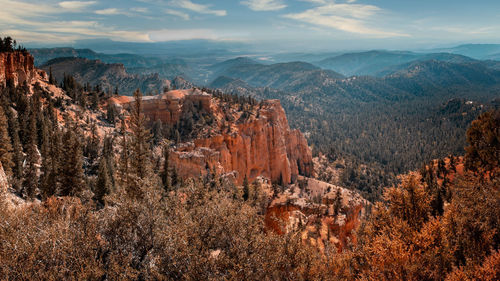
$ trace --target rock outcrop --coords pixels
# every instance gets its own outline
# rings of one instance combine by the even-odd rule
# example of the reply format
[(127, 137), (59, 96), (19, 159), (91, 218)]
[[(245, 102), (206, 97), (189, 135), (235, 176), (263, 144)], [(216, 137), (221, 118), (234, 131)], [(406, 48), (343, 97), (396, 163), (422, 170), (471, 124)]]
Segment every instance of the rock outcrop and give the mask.
[(34, 58), (28, 53), (16, 51), (14, 52), (8, 52), (0, 53), (0, 83), (3, 84), (10, 80), (15, 85), (21, 84), (25, 82), (30, 85), (37, 77), (37, 71), (34, 66)]
[[(179, 175), (183, 177), (197, 177), (205, 174), (211, 169), (215, 169), (218, 174), (234, 173), (236, 182), (241, 184), (246, 176), (250, 182), (260, 176), (268, 178), (275, 182), (286, 184), (293, 182), (301, 175), (309, 176), (313, 175), (312, 154), (305, 138), (299, 130), (291, 130), (288, 124), (285, 113), (278, 100), (270, 100), (264, 101), (254, 107), (241, 110), (241, 105), (232, 105), (202, 91), (192, 89), (190, 90), (175, 90), (159, 96), (144, 97), (143, 102), (144, 114), (151, 120), (160, 120), (164, 123), (173, 126), (181, 121), (186, 111), (193, 108), (205, 114), (208, 119), (212, 120), (210, 125), (203, 125), (193, 138), (182, 142), (173, 147), (170, 160), (176, 168)], [(120, 108), (127, 108), (134, 103), (130, 97), (113, 97), (110, 102)]]
[(6, 175), (3, 169), (2, 163), (0, 161), (0, 196), (5, 193), (8, 189), (8, 183)]
[(265, 224), (267, 229), (280, 234), (287, 232), (287, 231), (300, 229), (303, 241), (324, 250), (327, 244), (333, 245), (340, 251), (352, 243), (357, 243), (355, 232), (359, 227), (363, 217), (366, 215), (366, 206), (371, 205), (357, 193), (350, 190), (313, 179), (300, 177), (298, 183), (292, 186), (278, 197), (271, 202), (267, 209), (265, 217)]

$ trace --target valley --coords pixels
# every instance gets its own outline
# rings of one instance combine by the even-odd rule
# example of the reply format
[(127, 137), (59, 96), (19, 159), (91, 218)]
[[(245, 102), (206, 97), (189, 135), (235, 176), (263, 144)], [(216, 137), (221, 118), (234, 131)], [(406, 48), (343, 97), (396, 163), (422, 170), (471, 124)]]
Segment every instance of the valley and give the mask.
[[(460, 46), (446, 50), (333, 52), (323, 53), (255, 53), (244, 49), (241, 44), (193, 42), (205, 48), (184, 50), (187, 43), (95, 43), (101, 52), (86, 48), (44, 48), (27, 50), (6, 38), (0, 40), (0, 237), (0, 275), (9, 279), (118, 280), (462, 280), (463, 275), (475, 280), (497, 280), (500, 257), (499, 252), (500, 98), (500, 74), (494, 46)], [(222, 46), (238, 46), (237, 51), (214, 48)], [(474, 49), (489, 50), (480, 57)]]

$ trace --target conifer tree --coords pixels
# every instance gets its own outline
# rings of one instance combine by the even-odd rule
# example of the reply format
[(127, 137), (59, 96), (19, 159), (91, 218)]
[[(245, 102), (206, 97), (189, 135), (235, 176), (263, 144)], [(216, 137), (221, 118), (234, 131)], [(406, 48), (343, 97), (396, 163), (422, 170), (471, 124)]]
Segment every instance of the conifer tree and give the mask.
[(131, 161), (131, 167), (135, 175), (140, 179), (145, 179), (149, 172), (150, 165), (149, 160), (149, 148), (150, 132), (146, 128), (146, 120), (144, 115), (142, 112), (142, 95), (140, 91), (136, 90), (134, 94), (134, 103), (132, 107), (131, 114), (131, 124), (132, 137), (131, 150), (132, 154)]
[(61, 181), (60, 194), (62, 196), (76, 196), (80, 195), (84, 188), (84, 181), (83, 158), (81, 144), (79, 139), (76, 125), (70, 124), (68, 129), (64, 132), (62, 140), (62, 155), (64, 155), (61, 160), (62, 160), (60, 172)]
[(23, 162), (24, 158), (23, 154), (23, 150), (19, 135), (19, 125), (18, 118), (11, 117), (9, 120), (10, 137), (11, 137), (13, 149), (13, 161), (12, 174), (13, 176), (11, 181), (13, 189), (17, 192), (21, 192), (22, 181), (23, 175)]
[(125, 120), (121, 120), (120, 135), (120, 143), (121, 151), (118, 164), (118, 181), (121, 187), (127, 190), (130, 183), (130, 162), (129, 164), (130, 151), (126, 128)]
[(105, 157), (101, 157), (99, 164), (98, 176), (94, 193), (95, 193), (95, 200), (99, 202), (100, 204), (104, 205), (104, 196), (108, 195), (110, 192), (112, 188), (112, 184), (111, 180), (109, 176), (109, 169), (106, 158)]
[(110, 104), (108, 104), (106, 114), (106, 118), (110, 123), (115, 124), (116, 114), (117, 116), (116, 110), (114, 105)]
[(49, 83), (53, 85), (57, 85), (57, 83), (53, 75), (52, 71), (52, 67), (50, 67), (49, 70)]
[(247, 175), (245, 173), (245, 176), (243, 182), (243, 198), (246, 202), (249, 199), (250, 191)]
[(164, 146), (163, 150), (164, 156), (164, 161), (163, 170), (161, 174), (161, 177), (163, 185), (165, 191), (168, 192), (171, 190), (172, 182), (171, 175), (170, 177), (169, 157), (169, 150), (167, 146)]
[(40, 158), (37, 146), (37, 136), (36, 123), (35, 112), (32, 110), (30, 114), (27, 131), (26, 154), (26, 166), (24, 171), (24, 175), (23, 186), (24, 190), (23, 195), (25, 198), (32, 199), (36, 196), (36, 192), (38, 188), (38, 167)]
[(50, 146), (51, 146), (50, 142), (50, 138), (48, 126), (48, 121), (45, 119), (42, 123), (42, 141), (41, 146), (42, 164), (41, 168), (42, 172), (40, 182), (40, 190), (43, 198), (49, 197), (53, 195), (49, 181), (51, 174), (51, 169), (52, 165), (51, 164)]
[(338, 215), (341, 209), (342, 205), (343, 197), (342, 199), (342, 194), (340, 189), (337, 189), (335, 196), (334, 207), (334, 214), (337, 215)]
[(114, 138), (106, 135), (104, 138), (103, 143), (102, 156), (105, 160), (107, 163), (108, 171), (111, 182), (112, 189), (114, 189), (115, 185), (115, 166), (114, 159), (113, 144)]
[(12, 173), (12, 169), (14, 165), (12, 158), (14, 158), (12, 154), (13, 150), (10, 137), (8, 131), (8, 121), (2, 106), (0, 106), (0, 161), (2, 164), (5, 172), (9, 177)]

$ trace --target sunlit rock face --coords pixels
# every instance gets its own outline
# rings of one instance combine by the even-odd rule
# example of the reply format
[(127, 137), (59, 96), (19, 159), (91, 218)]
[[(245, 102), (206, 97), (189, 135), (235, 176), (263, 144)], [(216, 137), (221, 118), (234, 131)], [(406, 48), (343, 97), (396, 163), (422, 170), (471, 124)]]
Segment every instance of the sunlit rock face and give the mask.
[(311, 178), (299, 177), (298, 183), (291, 186), (272, 201), (268, 207), (265, 217), (265, 225), (268, 230), (280, 234), (290, 231), (300, 230), (303, 242), (317, 247), (322, 251), (328, 246), (333, 246), (339, 251), (349, 246), (357, 243), (356, 232), (366, 214), (366, 210), (370, 203), (355, 192), (350, 190)]
[(6, 175), (3, 169), (2, 163), (0, 161), (0, 195), (7, 191), (8, 187), (8, 183)]
[(8, 80), (12, 81), (14, 85), (18, 85), (24, 83), (31, 84), (34, 79), (36, 79), (37, 71), (34, 66), (34, 58), (29, 54), (21, 52), (7, 52), (5, 53), (0, 53), (0, 83), (5, 84)]
[[(159, 120), (166, 124), (173, 125), (178, 124), (186, 110), (194, 108), (199, 111), (203, 111), (212, 121), (210, 125), (204, 126), (197, 132), (196, 136), (174, 147), (170, 159), (172, 165), (176, 167), (178, 174), (183, 177), (198, 177), (214, 169), (218, 174), (233, 173), (236, 183), (241, 184), (246, 176), (250, 182), (260, 176), (267, 177), (274, 182), (289, 183), (295, 181), (299, 175), (313, 176), (312, 154), (305, 138), (300, 131), (290, 129), (285, 113), (278, 100), (268, 100), (250, 108), (243, 110), (236, 105), (232, 105), (198, 89), (174, 90), (161, 95), (143, 98), (143, 113), (152, 121)], [(134, 103), (132, 97), (111, 97), (110, 102), (120, 109), (127, 109)]]

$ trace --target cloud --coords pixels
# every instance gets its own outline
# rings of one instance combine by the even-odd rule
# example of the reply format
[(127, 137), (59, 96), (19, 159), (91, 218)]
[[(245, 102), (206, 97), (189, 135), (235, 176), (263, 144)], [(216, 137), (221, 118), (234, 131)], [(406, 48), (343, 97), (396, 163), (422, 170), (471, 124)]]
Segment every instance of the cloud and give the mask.
[(86, 8), (89, 6), (93, 5), (97, 2), (95, 1), (62, 1), (64, 2), (59, 2), (59, 6), (65, 9), (78, 11)]
[(247, 0), (240, 2), (240, 3), (247, 6), (252, 10), (257, 11), (274, 11), (283, 9), (287, 7), (288, 6), (284, 4), (282, 0)]
[(148, 8), (140, 7), (134, 7), (130, 9), (131, 11), (141, 13), (145, 13), (149, 12), (149, 9)]
[(95, 13), (101, 15), (112, 15), (125, 14), (125, 13), (115, 8), (107, 8), (109, 9), (96, 10)]
[[(146, 42), (196, 39), (225, 40), (232, 38), (232, 34), (223, 35), (218, 30), (204, 29), (165, 29), (153, 30), (146, 28), (110, 25), (98, 22), (94, 17), (84, 17), (80, 20), (64, 20), (71, 17), (61, 17), (71, 9), (84, 9), (97, 1), (78, 2), (76, 5), (74, 1), (57, 2), (50, 4), (41, 5), (21, 0), (0, 0), (0, 4), (4, 7), (0, 11), (0, 33), (5, 36), (10, 35), (23, 44), (36, 42), (51, 43), (68, 43), (83, 39), (91, 39), (104, 38), (118, 41), (137, 42)], [(126, 9), (109, 8), (93, 11), (100, 15), (110, 15), (119, 14), (134, 15), (131, 13), (148, 13), (149, 9), (137, 8)], [(189, 19), (189, 14), (167, 8), (166, 12), (180, 17)], [(207, 5), (201, 5), (203, 9), (207, 9), (213, 13), (217, 12)], [(201, 9), (196, 6), (192, 9)]]
[(215, 10), (211, 9), (211, 5), (206, 5), (194, 3), (192, 1), (188, 0), (175, 0), (170, 2), (171, 4), (181, 8), (196, 12), (202, 14), (210, 14), (218, 16), (226, 16), (227, 14), (226, 10)]
[(409, 36), (406, 34), (378, 29), (373, 27), (373, 22), (372, 21), (376, 15), (383, 11), (378, 6), (371, 5), (344, 3), (337, 4), (333, 1), (321, 0), (302, 0), (308, 2), (318, 4), (318, 6), (299, 13), (286, 14), (283, 17), (318, 26), (335, 29), (351, 33), (364, 35), (369, 37), (380, 38)]
[(189, 20), (190, 18), (190, 16), (186, 13), (179, 11), (171, 9), (165, 9), (164, 13), (165, 12), (167, 14), (179, 17), (184, 19), (185, 20)]

